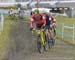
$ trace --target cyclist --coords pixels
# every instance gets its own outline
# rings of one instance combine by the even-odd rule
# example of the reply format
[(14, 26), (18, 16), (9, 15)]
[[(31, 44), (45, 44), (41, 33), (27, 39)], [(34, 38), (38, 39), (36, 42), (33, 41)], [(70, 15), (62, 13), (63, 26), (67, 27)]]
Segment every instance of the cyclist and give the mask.
[(45, 15), (46, 23), (46, 28), (49, 29), (53, 28), (54, 32), (54, 37), (56, 34), (56, 29), (55, 31), (56, 25), (56, 19), (53, 17), (55, 16), (53, 16), (49, 13), (45, 11), (43, 11), (44, 17)]
[[(36, 24), (36, 29), (38, 30), (42, 28), (43, 27), (44, 28), (46, 24), (45, 16), (41, 13), (38, 12), (40, 11), (36, 9), (34, 12), (34, 14), (32, 14), (30, 21), (30, 30), (34, 30), (33, 29), (34, 24)], [(44, 51), (46, 51), (45, 45), (43, 45)], [(44, 40), (44, 42), (45, 42), (45, 41)]]
[(56, 19), (54, 18), (55, 17), (50, 14), (51, 24), (54, 31), (54, 38), (56, 35)]
[(43, 14), (39, 13), (39, 10), (36, 9), (34, 12), (34, 14), (32, 14), (30, 21), (30, 30), (32, 30), (34, 25), (35, 24), (36, 24), (36, 28), (39, 29), (43, 26), (45, 26), (46, 22), (45, 17)]
[[(46, 33), (45, 33), (47, 37), (48, 34), (49, 39), (54, 40), (54, 36), (56, 35), (55, 26), (56, 28), (56, 21), (54, 17), (52, 16), (51, 15), (51, 14), (45, 11), (43, 11), (44, 17), (45, 15), (46, 23)], [(52, 28), (54, 33), (53, 35), (52, 30)], [(54, 42), (53, 41), (53, 43), (54, 43)]]

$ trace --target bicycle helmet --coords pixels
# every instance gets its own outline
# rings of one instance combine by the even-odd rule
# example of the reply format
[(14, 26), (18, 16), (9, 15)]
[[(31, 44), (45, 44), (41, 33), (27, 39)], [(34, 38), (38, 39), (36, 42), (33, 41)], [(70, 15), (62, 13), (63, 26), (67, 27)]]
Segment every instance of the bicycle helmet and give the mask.
[(35, 11), (34, 9), (34, 14), (39, 14), (39, 10), (37, 8)]

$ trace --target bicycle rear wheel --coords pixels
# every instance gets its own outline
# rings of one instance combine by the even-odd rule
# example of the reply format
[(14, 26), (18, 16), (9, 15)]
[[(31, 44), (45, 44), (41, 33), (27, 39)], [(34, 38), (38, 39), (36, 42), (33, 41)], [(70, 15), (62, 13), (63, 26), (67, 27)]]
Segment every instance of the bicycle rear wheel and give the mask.
[(42, 53), (42, 46), (40, 34), (37, 39), (37, 48), (39, 53)]
[(51, 49), (52, 47), (52, 43), (51, 38), (50, 40), (48, 36), (44, 37), (46, 38), (46, 43), (47, 41), (46, 45), (47, 49)]
[(41, 40), (41, 36), (39, 34), (38, 38), (37, 43), (38, 52), (41, 53), (44, 51), (42, 50), (46, 51), (46, 45), (44, 40), (44, 45)]
[(48, 49), (50, 49), (54, 46), (55, 42), (55, 39), (53, 38), (49, 38), (49, 37), (48, 33), (45, 37), (45, 39), (47, 43), (46, 45), (48, 46)]

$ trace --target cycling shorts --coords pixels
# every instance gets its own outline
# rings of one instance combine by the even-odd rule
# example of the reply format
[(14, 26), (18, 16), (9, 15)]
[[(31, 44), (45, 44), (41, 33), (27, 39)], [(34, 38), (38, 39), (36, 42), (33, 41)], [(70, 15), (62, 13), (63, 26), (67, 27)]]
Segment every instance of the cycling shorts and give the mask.
[(50, 25), (46, 25), (45, 28), (45, 29), (49, 29), (52, 30), (52, 26), (51, 28)]

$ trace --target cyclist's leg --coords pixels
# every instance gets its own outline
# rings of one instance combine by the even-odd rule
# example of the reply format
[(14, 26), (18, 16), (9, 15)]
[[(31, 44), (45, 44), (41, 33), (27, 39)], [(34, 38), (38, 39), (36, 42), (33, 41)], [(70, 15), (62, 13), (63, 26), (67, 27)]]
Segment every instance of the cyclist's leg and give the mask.
[[(45, 36), (49, 36), (48, 33), (48, 29), (46, 29), (45, 32)], [(47, 42), (47, 37), (46, 40)]]
[(52, 39), (53, 41), (52, 36), (52, 31), (49, 26), (48, 26), (46, 30), (46, 35), (47, 47), (50, 49), (52, 46)]
[(50, 44), (51, 42), (53, 46), (55, 42), (53, 30), (51, 29), (49, 30), (50, 38)]
[(54, 38), (56, 35), (56, 29), (54, 29)]
[[(44, 36), (44, 32), (40, 32), (38, 33), (38, 37), (40, 35), (41, 38), (42, 40), (42, 41), (40, 40), (43, 46), (45, 44), (45, 36)], [(38, 30), (41, 30), (41, 28), (43, 24), (37, 25), (36, 26)], [(40, 34), (41, 34), (41, 35)], [(42, 36), (41, 36), (42, 35)]]
[(47, 26), (47, 34), (49, 39), (53, 38), (52, 37), (52, 34), (50, 26)]
[[(45, 31), (41, 31), (41, 39), (42, 45), (44, 49), (44, 51), (46, 51), (46, 47), (45, 43), (46, 45), (45, 36)], [(40, 29), (43, 27), (43, 24), (41, 24)]]
[(51, 35), (52, 39), (50, 40), (52, 40), (52, 44), (54, 47), (55, 41), (54, 30), (53, 28), (51, 34), (52, 32), (52, 37)]
[(46, 25), (46, 29), (45, 33), (46, 37), (46, 41), (48, 44), (51, 38), (50, 27), (49, 25)]
[(36, 23), (37, 35), (37, 48), (40, 54), (41, 52), (42, 44), (40, 39), (41, 39), (39, 30), (40, 28), (41, 27), (37, 24)]
[(53, 26), (53, 28), (54, 38), (56, 35), (56, 26)]
[(54, 35), (53, 34), (53, 33), (52, 29), (49, 29), (50, 38), (52, 39)]

